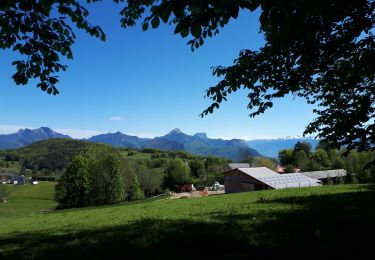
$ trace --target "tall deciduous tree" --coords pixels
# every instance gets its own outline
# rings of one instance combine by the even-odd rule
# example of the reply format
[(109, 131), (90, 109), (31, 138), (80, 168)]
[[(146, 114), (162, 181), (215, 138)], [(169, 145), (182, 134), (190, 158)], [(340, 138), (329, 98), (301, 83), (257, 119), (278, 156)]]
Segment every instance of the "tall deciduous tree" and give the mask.
[(190, 169), (189, 165), (179, 158), (178, 158), (170, 160), (165, 170), (165, 174), (164, 181), (165, 188), (174, 189), (176, 184), (177, 185), (183, 185), (189, 183), (191, 180)]
[(130, 201), (135, 200), (143, 199), (144, 198), (144, 194), (141, 189), (140, 183), (137, 175), (133, 168), (128, 166), (125, 161), (121, 160), (121, 176), (123, 180), (123, 182), (125, 193), (125, 199)]
[(89, 160), (82, 156), (80, 154), (74, 158), (59, 182), (56, 187), (56, 199), (59, 203), (59, 206), (64, 208), (77, 207), (81, 207), (89, 205), (90, 186), (89, 169)]

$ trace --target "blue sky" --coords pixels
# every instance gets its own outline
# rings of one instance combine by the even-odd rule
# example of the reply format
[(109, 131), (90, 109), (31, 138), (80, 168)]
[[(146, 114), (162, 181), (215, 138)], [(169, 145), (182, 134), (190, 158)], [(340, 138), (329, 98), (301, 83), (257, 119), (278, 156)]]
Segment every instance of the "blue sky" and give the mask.
[(202, 119), (199, 115), (211, 102), (204, 98), (204, 90), (218, 82), (218, 78), (213, 77), (210, 67), (218, 65), (231, 65), (241, 49), (258, 49), (264, 42), (259, 30), (258, 13), (241, 13), (238, 20), (234, 20), (215, 37), (207, 40), (204, 46), (194, 52), (186, 44), (187, 40), (173, 34), (173, 28), (165, 25), (156, 30), (142, 31), (140, 25), (133, 28), (124, 29), (120, 28), (118, 12), (120, 6), (107, 2), (90, 6), (90, 22), (101, 25), (108, 38), (104, 43), (77, 30), (77, 41), (73, 48), (74, 59), (67, 62), (69, 68), (66, 73), (61, 73), (59, 88), (61, 94), (57, 96), (50, 96), (35, 87), (35, 82), (30, 82), (28, 86), (16, 86), (10, 78), (14, 70), (10, 63), (17, 57), (10, 51), (1, 51), (0, 69), (0, 133), (10, 133), (21, 127), (32, 127), (47, 126), (75, 137), (88, 137), (94, 134), (119, 131), (144, 137), (162, 136), (174, 128), (179, 128), (186, 133), (206, 132), (209, 137), (252, 139), (301, 135), (306, 125), (314, 118), (313, 107), (301, 99), (290, 96), (281, 100), (276, 101), (273, 108), (257, 118), (253, 119), (248, 117), (246, 91), (241, 91), (232, 95), (227, 102), (215, 113)]

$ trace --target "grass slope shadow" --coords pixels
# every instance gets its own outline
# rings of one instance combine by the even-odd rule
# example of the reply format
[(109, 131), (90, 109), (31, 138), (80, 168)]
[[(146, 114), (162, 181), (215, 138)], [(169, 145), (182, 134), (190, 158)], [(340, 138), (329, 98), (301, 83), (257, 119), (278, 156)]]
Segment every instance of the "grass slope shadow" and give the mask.
[(230, 215), (217, 212), (209, 216), (209, 221), (176, 220), (166, 220), (147, 218), (125, 225), (93, 230), (84, 230), (66, 234), (40, 233), (22, 233), (10, 236), (0, 241), (0, 246), (3, 250), (0, 254), (0, 258), (9, 259), (49, 259), (86, 258), (96, 259), (109, 258), (166, 259), (174, 258), (185, 259), (192, 258), (247, 259), (254, 257), (271, 258), (297, 258), (310, 259), (319, 257), (355, 257), (355, 259), (375, 259), (375, 211), (374, 207), (375, 195), (374, 187), (369, 186), (366, 191), (324, 195), (313, 195), (302, 197), (288, 197), (280, 199), (264, 200), (255, 202), (268, 204), (282, 203), (290, 205), (292, 210), (282, 211), (257, 211), (252, 214), (242, 214), (234, 211)]

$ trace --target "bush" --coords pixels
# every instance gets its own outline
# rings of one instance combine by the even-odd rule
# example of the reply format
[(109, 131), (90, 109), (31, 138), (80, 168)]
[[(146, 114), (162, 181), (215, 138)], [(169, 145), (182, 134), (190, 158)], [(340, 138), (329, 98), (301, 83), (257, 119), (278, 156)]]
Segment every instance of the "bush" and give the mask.
[(0, 184), (0, 202), (5, 202), (10, 193), (9, 187), (6, 185), (4, 185)]
[(177, 158), (172, 160), (168, 163), (168, 164), (165, 170), (164, 185), (165, 188), (168, 188), (172, 190), (175, 189), (176, 184), (177, 185), (183, 185), (191, 182), (190, 169), (189, 165), (182, 160), (182, 159)]
[(126, 200), (132, 201), (142, 199), (144, 198), (144, 193), (142, 192), (138, 178), (134, 170), (128, 167), (121, 167), (121, 175), (123, 179), (123, 182), (125, 193), (124, 195)]
[(293, 165), (289, 164), (285, 166), (284, 173), (294, 173), (295, 171), (295, 167)]
[(151, 169), (144, 167), (146, 166), (142, 166), (137, 169), (137, 176), (138, 174), (140, 186), (143, 192), (146, 196), (151, 196), (162, 192), (163, 174), (161, 170), (157, 169)]

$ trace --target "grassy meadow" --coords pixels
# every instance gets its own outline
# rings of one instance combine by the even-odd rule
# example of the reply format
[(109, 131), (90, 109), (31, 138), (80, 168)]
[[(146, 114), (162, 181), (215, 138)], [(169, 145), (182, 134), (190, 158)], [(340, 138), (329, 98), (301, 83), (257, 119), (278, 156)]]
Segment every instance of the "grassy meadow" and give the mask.
[(69, 257), (112, 258), (196, 258), (207, 257), (241, 259), (248, 259), (252, 257), (266, 257), (315, 258), (325, 256), (335, 257), (352, 255), (361, 258), (375, 259), (375, 239), (370, 237), (375, 233), (375, 187), (368, 185), (344, 185), (265, 191), (176, 200), (165, 199), (128, 203), (110, 206), (51, 211), (56, 204), (53, 199), (53, 191), (54, 183), (42, 183), (38, 185), (13, 186), (8, 203), (0, 204), (0, 258), (9, 259), (65, 259)]

